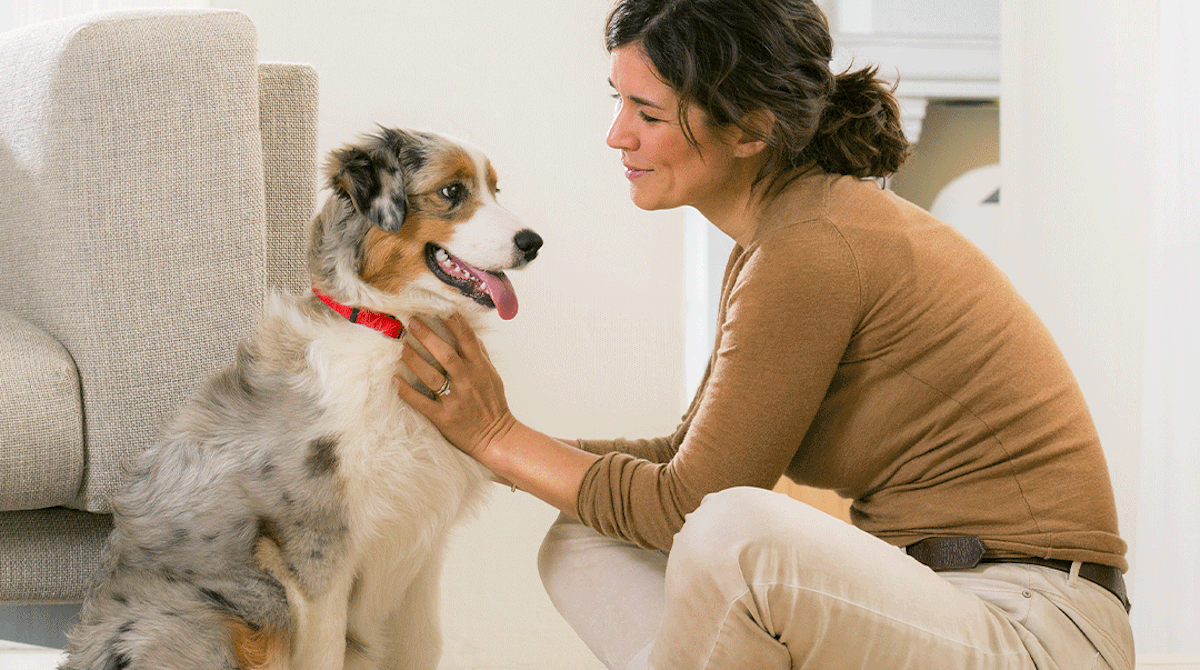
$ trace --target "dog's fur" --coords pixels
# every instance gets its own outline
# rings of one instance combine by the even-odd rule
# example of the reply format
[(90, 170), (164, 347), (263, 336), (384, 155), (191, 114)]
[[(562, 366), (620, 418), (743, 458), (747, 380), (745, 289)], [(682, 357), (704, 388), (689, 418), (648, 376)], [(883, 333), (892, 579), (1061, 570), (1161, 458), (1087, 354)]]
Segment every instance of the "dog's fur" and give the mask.
[[(436, 597), (441, 558), (448, 528), (479, 499), (487, 475), (483, 468), (445, 441), (434, 426), (398, 398), (395, 375), (409, 372), (399, 361), (402, 344), (362, 325), (353, 324), (312, 295), (270, 297), (256, 331), (240, 345), (235, 363), (206, 384), (165, 429), (162, 439), (134, 463), (128, 481), (114, 500), (115, 526), (70, 644), (63, 670), (435, 668), (441, 652)], [(382, 129), (359, 143), (332, 153), (327, 174), (332, 194), (312, 223), (308, 259), (313, 286), (342, 304), (393, 315), (406, 323), (416, 315), (446, 335), (439, 319), (457, 311), (477, 320), (502, 292), (500, 315), (510, 319), (517, 305), (502, 271), (519, 267), (535, 257), (542, 240), (496, 203), (496, 174), (479, 150), (435, 134)]]

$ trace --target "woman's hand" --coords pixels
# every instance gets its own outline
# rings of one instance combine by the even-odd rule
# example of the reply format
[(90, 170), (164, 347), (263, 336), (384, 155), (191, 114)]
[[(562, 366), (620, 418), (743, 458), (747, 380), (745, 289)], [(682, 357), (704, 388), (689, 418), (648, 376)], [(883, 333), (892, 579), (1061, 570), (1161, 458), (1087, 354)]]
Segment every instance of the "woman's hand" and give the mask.
[(444, 322), (458, 346), (450, 345), (416, 318), (409, 323), (410, 332), (441, 366), (445, 374), (428, 362), (410, 346), (405, 345), (400, 359), (428, 389), (446, 389), (431, 399), (402, 378), (398, 376), (398, 391), (401, 398), (428, 418), (451, 443), (485, 465), (487, 452), (490, 446), (507, 435), (517, 424), (507, 405), (503, 383), (480, 340), (461, 316), (454, 314)]
[(444, 322), (458, 345), (454, 347), (415, 319), (409, 325), (411, 333), (443, 369), (444, 373), (406, 344), (401, 360), (427, 388), (447, 391), (430, 398), (400, 377), (397, 391), (403, 400), (430, 419), (447, 440), (491, 470), (497, 481), (519, 487), (571, 515), (576, 515), (576, 501), (584, 474), (600, 458), (532, 429), (517, 421), (509, 411), (502, 382), (481, 342), (461, 317), (455, 314)]

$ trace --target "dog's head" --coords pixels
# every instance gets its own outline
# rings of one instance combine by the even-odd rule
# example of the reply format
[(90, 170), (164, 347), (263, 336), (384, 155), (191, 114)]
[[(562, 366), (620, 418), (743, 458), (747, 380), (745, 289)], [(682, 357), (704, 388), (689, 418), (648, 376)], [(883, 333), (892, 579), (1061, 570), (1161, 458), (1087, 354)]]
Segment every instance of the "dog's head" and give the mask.
[(309, 248), (309, 266), (314, 284), (341, 300), (386, 313), (451, 312), (470, 306), (475, 309), (495, 308), (503, 319), (511, 319), (517, 313), (517, 299), (505, 271), (522, 267), (536, 257), (543, 240), (497, 203), (497, 175), (485, 155), (470, 145), (436, 134), (383, 128), (359, 142), (331, 152), (326, 174), (332, 195), (314, 221)]

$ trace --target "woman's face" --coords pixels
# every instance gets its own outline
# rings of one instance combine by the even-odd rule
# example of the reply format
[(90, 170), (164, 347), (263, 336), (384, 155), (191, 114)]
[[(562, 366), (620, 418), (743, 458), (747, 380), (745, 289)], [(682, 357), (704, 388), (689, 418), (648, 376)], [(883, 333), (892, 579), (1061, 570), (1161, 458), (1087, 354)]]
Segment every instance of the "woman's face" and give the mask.
[(733, 159), (731, 144), (710, 127), (703, 112), (693, 104), (688, 111), (690, 126), (699, 145), (699, 150), (687, 141), (678, 114), (679, 98), (673, 89), (663, 82), (641, 46), (635, 43), (611, 51), (610, 83), (615, 90), (616, 105), (613, 121), (607, 136), (607, 144), (621, 152), (633, 202), (642, 209), (653, 210), (689, 205), (705, 211), (705, 203), (724, 196)]

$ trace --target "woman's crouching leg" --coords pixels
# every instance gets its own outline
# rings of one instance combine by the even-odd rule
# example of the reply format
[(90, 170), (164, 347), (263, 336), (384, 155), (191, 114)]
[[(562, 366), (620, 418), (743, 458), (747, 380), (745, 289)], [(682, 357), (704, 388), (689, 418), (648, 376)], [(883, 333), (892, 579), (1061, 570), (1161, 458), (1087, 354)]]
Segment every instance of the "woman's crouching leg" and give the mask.
[(611, 670), (626, 670), (630, 660), (654, 640), (662, 615), (666, 556), (661, 552), (646, 550), (631, 544), (605, 537), (565, 515), (561, 515), (548, 531), (539, 553), (539, 571), (546, 590), (556, 608), (594, 654)]
[(898, 549), (805, 504), (773, 492), (754, 488), (734, 488), (707, 496), (676, 536), (666, 571), (666, 613), (650, 654), (650, 667), (665, 670), (814, 667), (819, 668), (921, 668), (1031, 668), (1017, 631), (974, 595), (955, 587)]

